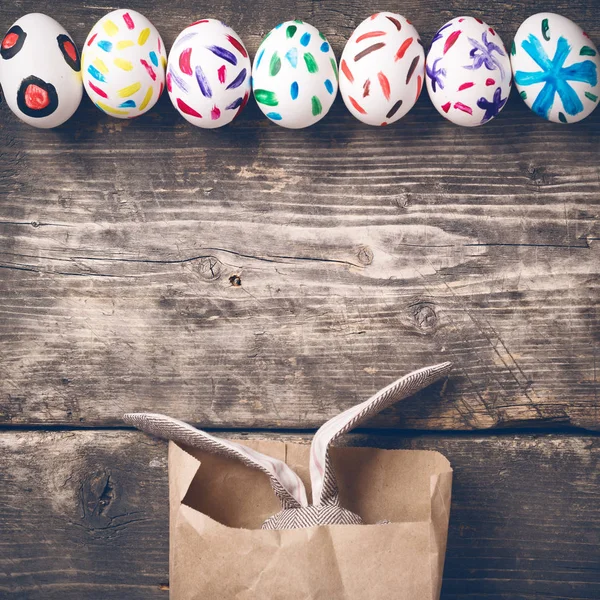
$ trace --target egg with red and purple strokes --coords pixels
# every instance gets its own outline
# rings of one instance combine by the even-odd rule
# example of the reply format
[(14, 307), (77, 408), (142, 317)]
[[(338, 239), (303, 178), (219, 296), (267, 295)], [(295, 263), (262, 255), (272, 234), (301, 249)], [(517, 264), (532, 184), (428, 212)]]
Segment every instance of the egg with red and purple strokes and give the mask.
[(392, 124), (403, 117), (415, 104), (422, 90), (425, 68), (425, 55), (417, 30), (405, 17), (391, 12), (382, 12), (373, 15), (362, 22), (355, 30), (348, 41), (341, 56), (340, 67), (340, 92), (346, 106), (352, 115), (364, 123), (376, 126)]
[(38, 128), (52, 128), (60, 125), (73, 115), (80, 103), (83, 93), (79, 52), (72, 39), (63, 27), (56, 21), (50, 17), (40, 13), (30, 13), (18, 19), (7, 32), (0, 43), (0, 81), (7, 104), (13, 113), (24, 122)]
[(193, 125), (204, 128), (216, 128), (230, 123), (244, 107), (250, 94), (251, 63), (246, 49), (241, 39), (230, 27), (215, 19), (202, 19), (194, 23), (182, 31), (176, 39), (170, 52), (167, 67), (166, 84), (171, 101), (180, 114)]
[(262, 112), (273, 122), (283, 127), (296, 129), (311, 126), (323, 118), (331, 108), (338, 90), (338, 78), (336, 58), (325, 36), (315, 27), (298, 19), (279, 24), (266, 35), (259, 47), (254, 61), (252, 73), (252, 84), (254, 96)]
[(442, 116), (454, 123), (463, 126), (476, 126), (486, 123), (497, 115), (505, 105), (510, 92), (512, 76), (509, 55), (498, 33), (491, 27), (478, 18), (462, 16), (447, 22), (434, 36), (427, 58), (426, 67), (426, 82), (431, 102)]
[(110, 12), (100, 19), (90, 31), (82, 49), (82, 67), (86, 92), (98, 108), (111, 116), (119, 118), (131, 118), (136, 117), (150, 110), (158, 100), (164, 88), (165, 82), (165, 69), (167, 61), (163, 42), (156, 28), (146, 17), (135, 11), (128, 9), (121, 9)]

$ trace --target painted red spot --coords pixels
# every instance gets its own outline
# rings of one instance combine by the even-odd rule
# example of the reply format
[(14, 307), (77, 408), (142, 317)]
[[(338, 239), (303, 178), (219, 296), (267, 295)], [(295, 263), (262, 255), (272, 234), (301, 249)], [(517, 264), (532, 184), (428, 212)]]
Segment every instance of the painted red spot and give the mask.
[(490, 27), (489, 30), (490, 33), (495, 36), (496, 34), (496, 33), (492, 27)]
[(349, 68), (345, 60), (341, 60), (341, 70), (349, 81), (352, 83), (354, 82), (354, 78), (352, 73)]
[(247, 52), (242, 43), (232, 36), (228, 34), (226, 37), (230, 43), (243, 57), (247, 57), (248, 56)]
[(406, 22), (411, 25), (412, 25), (412, 21), (411, 21), (408, 19), (406, 19)]
[(360, 36), (356, 39), (356, 43), (358, 43), (366, 39), (383, 36), (387, 33), (383, 31), (372, 31), (364, 34)]
[(141, 59), (140, 61), (141, 63), (144, 67), (153, 81), (155, 81), (157, 76), (156, 75), (155, 71), (153, 69), (145, 59)]
[(88, 81), (88, 84), (91, 89), (100, 96), (104, 98), (108, 98), (107, 94), (102, 89), (98, 87), (90, 81)]
[(65, 41), (63, 45), (64, 50), (68, 55), (71, 59), (72, 61), (76, 62), (78, 57), (77, 56), (77, 51), (73, 43), (69, 41)]
[(477, 18), (474, 19), (480, 24), (483, 24), (483, 21), (481, 19)]
[(30, 84), (26, 89), (24, 94), (26, 106), (33, 110), (40, 110), (48, 106), (50, 102), (48, 92), (44, 89), (34, 84)]
[(403, 42), (399, 48), (395, 56), (395, 61), (397, 61), (403, 58), (407, 50), (410, 46), (412, 43), (414, 38), (410, 37)]
[(376, 14), (371, 15), (370, 19), (373, 20), (380, 14), (378, 13), (374, 13)]
[(177, 98), (177, 105), (180, 110), (184, 113), (198, 118), (202, 118), (202, 115), (192, 108), (187, 104), (180, 98)]
[(490, 86), (495, 85), (495, 80), (492, 78), (487, 78), (485, 84), (486, 82), (486, 86)]
[(192, 26), (203, 23), (207, 23), (208, 21), (208, 19), (200, 19), (202, 20), (198, 20), (190, 24), (192, 25), (189, 26)]
[(474, 86), (474, 82), (465, 82), (459, 86), (458, 91), (462, 91), (466, 89), (470, 88)]
[(161, 40), (160, 35), (157, 40), (158, 46), (158, 51), (160, 54), (161, 50)]
[(167, 73), (166, 80), (167, 90), (170, 92), (172, 92), (172, 78), (170, 73)]
[(96, 32), (89, 40), (87, 44), (89, 47), (93, 43), (98, 34)]
[(133, 30), (135, 27), (134, 23), (129, 13), (124, 13), (123, 15), (123, 19), (127, 26), (129, 30)]
[(464, 19), (466, 18), (460, 18), (458, 22), (461, 23), (466, 20)]
[(211, 111), (211, 119), (213, 120), (217, 120), (221, 116), (221, 112), (217, 106), (213, 106), (212, 110)]
[(417, 86), (416, 99), (418, 99), (422, 90), (422, 78), (419, 74), (417, 81)]
[(225, 83), (226, 77), (226, 65), (222, 65), (218, 70), (218, 78), (220, 83)]
[(584, 31), (582, 32), (585, 37), (589, 39), (590, 39), (588, 34)]
[(472, 108), (460, 102), (456, 102), (454, 105), (454, 109), (460, 110), (471, 115), (473, 114)]
[(442, 108), (445, 113), (449, 113), (448, 112), (451, 107), (451, 103), (449, 102), (445, 103), (447, 104), (442, 105)]
[(349, 99), (354, 108), (361, 114), (367, 114), (367, 113), (360, 105), (355, 99), (350, 96), (349, 95)]
[(179, 58), (179, 67), (182, 72), (187, 75), (192, 75), (192, 71), (190, 63), (192, 48), (190, 47), (182, 51)]
[(161, 96), (164, 89), (164, 85), (161, 81), (159, 93), (158, 95), (159, 97)]
[(458, 30), (452, 33), (447, 39), (444, 45), (443, 54), (446, 54), (449, 49), (454, 45), (461, 33), (461, 32), (462, 31)]
[(244, 98), (236, 114), (236, 116), (241, 112), (246, 105), (248, 101), (249, 97), (249, 93), (247, 91), (244, 96)]
[(377, 76), (378, 76), (379, 83), (385, 98), (389, 101), (391, 91), (389, 81), (383, 72), (379, 72)]
[(5, 37), (2, 42), (2, 48), (4, 49), (8, 49), (13, 47), (17, 42), (19, 37), (18, 34), (14, 33), (10, 33), (5, 36)]
[(385, 122), (382, 122), (380, 126), (384, 126), (388, 125), (388, 123), (384, 121)]

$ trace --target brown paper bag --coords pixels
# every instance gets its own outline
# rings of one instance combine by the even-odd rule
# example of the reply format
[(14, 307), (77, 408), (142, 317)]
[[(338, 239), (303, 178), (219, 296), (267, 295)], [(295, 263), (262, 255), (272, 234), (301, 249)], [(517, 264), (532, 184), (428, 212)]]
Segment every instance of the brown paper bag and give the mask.
[(370, 448), (333, 448), (334, 441), (386, 408), (447, 375), (452, 365), (447, 362), (415, 370), (387, 386), (368, 399), (336, 415), (318, 429), (310, 446), (282, 442), (252, 441), (245, 444), (215, 436), (169, 416), (151, 413), (131, 413), (124, 416), (125, 422), (153, 435), (169, 439), (171, 600), (252, 600), (349, 600), (388, 599), (433, 600), (439, 598), (449, 516), (452, 471), (447, 460), (436, 452), (379, 450)]
[[(452, 470), (448, 461), (440, 453), (427, 451), (384, 450), (369, 448), (331, 448), (330, 453), (337, 478), (342, 506), (362, 516), (365, 525), (333, 525), (284, 530), (263, 530), (260, 525), (280, 508), (267, 479), (261, 472), (249, 469), (238, 461), (192, 449), (186, 450), (171, 441), (169, 447), (170, 531), (170, 600), (438, 600), (440, 593), (450, 507)], [(281, 442), (244, 440), (246, 446), (284, 461), (298, 473), (308, 488), (309, 446)], [(391, 522), (377, 525), (383, 519)]]

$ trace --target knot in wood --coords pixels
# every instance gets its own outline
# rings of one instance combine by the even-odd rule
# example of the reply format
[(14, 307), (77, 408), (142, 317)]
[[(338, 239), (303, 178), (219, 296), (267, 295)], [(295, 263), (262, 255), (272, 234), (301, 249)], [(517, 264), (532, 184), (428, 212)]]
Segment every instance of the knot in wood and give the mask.
[(229, 281), (232, 286), (236, 287), (240, 287), (242, 284), (241, 278), (239, 275), (235, 274), (229, 277)]
[(220, 261), (216, 257), (212, 256), (208, 256), (201, 259), (198, 265), (198, 270), (202, 278), (208, 280), (217, 280), (221, 277), (222, 267)]
[(369, 247), (365, 245), (361, 245), (358, 250), (357, 255), (358, 260), (362, 265), (367, 266), (373, 263), (374, 256), (373, 252)]
[(418, 328), (425, 331), (429, 331), (435, 327), (438, 321), (438, 317), (435, 308), (435, 306), (432, 302), (422, 301), (411, 305), (410, 309), (412, 313), (413, 320)]

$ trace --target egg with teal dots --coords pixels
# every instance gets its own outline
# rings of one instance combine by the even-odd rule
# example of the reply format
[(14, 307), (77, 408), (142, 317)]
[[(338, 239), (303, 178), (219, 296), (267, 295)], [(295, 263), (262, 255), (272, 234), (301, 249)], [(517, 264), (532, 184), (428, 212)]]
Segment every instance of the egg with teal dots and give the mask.
[(273, 122), (284, 127), (295, 129), (311, 126), (323, 118), (331, 108), (338, 90), (338, 75), (336, 58), (327, 39), (317, 28), (300, 20), (293, 20), (279, 24), (266, 35), (258, 49), (254, 61), (252, 72), (252, 84), (254, 96), (262, 112)]

